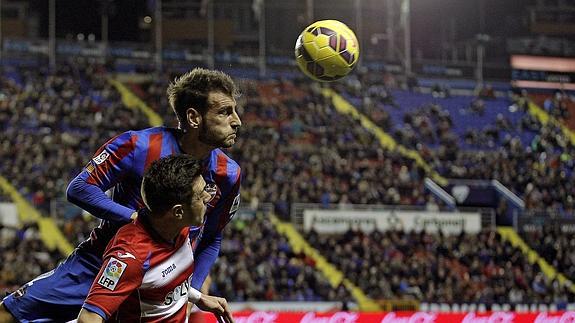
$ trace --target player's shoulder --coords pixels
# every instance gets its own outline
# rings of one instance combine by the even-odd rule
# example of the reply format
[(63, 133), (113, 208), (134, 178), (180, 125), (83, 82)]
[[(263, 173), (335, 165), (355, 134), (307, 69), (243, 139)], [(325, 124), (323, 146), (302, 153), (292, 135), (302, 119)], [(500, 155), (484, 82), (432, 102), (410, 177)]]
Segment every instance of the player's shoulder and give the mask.
[(155, 126), (157, 127), (152, 127), (136, 130), (134, 130), (128, 131), (133, 135), (148, 136), (154, 134), (167, 134), (171, 135), (174, 134), (177, 129), (164, 126)]
[(214, 149), (212, 152), (212, 158), (216, 157), (215, 158), (217, 163), (217, 161), (225, 160), (225, 164), (226, 163), (228, 168), (238, 169), (240, 168), (239, 164), (222, 150), (218, 148), (219, 149)]
[(220, 149), (214, 149), (211, 153), (209, 165), (209, 169), (216, 177), (221, 179), (224, 178), (231, 182), (236, 182), (239, 178), (241, 171), (239, 164), (222, 150)]
[(135, 222), (131, 222), (121, 227), (118, 231), (108, 247), (107, 253), (117, 258), (126, 259), (132, 259), (140, 261), (145, 261), (152, 242), (150, 238), (143, 227)]
[(129, 135), (136, 141), (136, 145), (142, 149), (146, 149), (154, 145), (161, 145), (165, 143), (175, 145), (177, 141), (178, 133), (179, 129), (162, 126), (158, 126), (137, 130), (132, 130)]

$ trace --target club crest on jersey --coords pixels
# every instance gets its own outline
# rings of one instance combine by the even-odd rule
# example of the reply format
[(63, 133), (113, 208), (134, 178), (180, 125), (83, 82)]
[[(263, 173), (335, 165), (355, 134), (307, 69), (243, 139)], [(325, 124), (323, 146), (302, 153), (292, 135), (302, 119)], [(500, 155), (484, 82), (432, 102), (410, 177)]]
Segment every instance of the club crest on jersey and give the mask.
[(99, 165), (103, 163), (103, 162), (107, 160), (110, 155), (110, 153), (105, 150), (103, 150), (99, 155), (94, 157), (93, 160), (97, 165)]
[(112, 257), (108, 262), (101, 276), (98, 280), (98, 284), (109, 290), (114, 291), (121, 277), (127, 268), (127, 264)]
[(216, 196), (217, 192), (218, 189), (216, 184), (214, 183), (207, 183), (204, 189), (211, 197), (210, 201)]

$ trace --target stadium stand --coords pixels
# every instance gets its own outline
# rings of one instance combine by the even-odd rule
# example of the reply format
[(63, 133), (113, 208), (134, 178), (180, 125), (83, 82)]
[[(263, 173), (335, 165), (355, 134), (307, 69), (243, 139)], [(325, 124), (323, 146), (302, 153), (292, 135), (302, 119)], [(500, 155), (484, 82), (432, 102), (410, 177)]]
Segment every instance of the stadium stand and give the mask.
[(523, 231), (521, 235), (539, 255), (543, 256), (545, 260), (570, 279), (575, 279), (575, 248), (573, 248), (574, 241), (574, 234), (557, 225), (545, 224), (538, 229), (527, 232)]
[(545, 124), (529, 113), (525, 98), (515, 93), (508, 98), (458, 96), (442, 97), (402, 90), (388, 90), (382, 80), (364, 79), (369, 82), (358, 88), (358, 83), (364, 80), (360, 74), (359, 79), (350, 78), (336, 88), (366, 115), (403, 145), (417, 150), (424, 159), (444, 177), (462, 179), (495, 179), (524, 199), (527, 210), (549, 211), (563, 215), (572, 215), (575, 209), (574, 162), (574, 145), (560, 127), (550, 123)]
[[(30, 68), (8, 67), (2, 75), (2, 93), (5, 99), (1, 101), (0, 120), (4, 130), (0, 135), (0, 141), (5, 149), (0, 150), (1, 161), (0, 170), (19, 191), (22, 195), (29, 199), (36, 208), (46, 215), (55, 212), (55, 219), (65, 224), (67, 220), (80, 215), (79, 209), (71, 207), (61, 208), (53, 208), (51, 204), (64, 197), (67, 184), (79, 171), (93, 152), (105, 141), (118, 133), (132, 128), (136, 129), (145, 127), (147, 119), (140, 113), (123, 106), (118, 94), (106, 81), (106, 73), (102, 66), (75, 62), (75, 64), (62, 65), (54, 74), (42, 68)], [(77, 243), (76, 234), (70, 231), (78, 231), (77, 227), (67, 222), (69, 238), (73, 243)]]
[[(274, 213), (287, 220), (292, 202), (328, 204), (391, 204), (416, 205), (436, 208), (442, 205), (424, 190), (425, 171), (397, 151), (384, 151), (374, 136), (360, 125), (358, 120), (336, 113), (330, 100), (321, 95), (321, 88), (296, 80), (279, 79), (274, 81), (240, 80), (244, 93), (240, 99), (240, 114), (244, 122), (238, 143), (230, 152), (242, 166), (245, 176), (242, 189), (243, 202), (256, 210), (261, 203), (274, 203)], [(69, 180), (103, 141), (124, 130), (149, 126), (146, 115), (123, 106), (119, 93), (104, 80), (108, 73), (103, 66), (75, 64), (63, 66), (53, 75), (42, 69), (10, 67), (2, 74), (2, 93), (0, 121), (6, 130), (0, 136), (3, 147), (16, 149), (1, 149), (1, 171), (45, 215), (53, 213), (68, 239), (75, 242), (83, 240), (95, 221), (74, 208), (52, 208), (53, 201), (62, 199)], [(528, 176), (523, 184), (533, 181), (532, 190), (548, 187), (572, 189), (568, 182), (573, 174), (561, 175), (571, 160), (560, 157), (571, 152), (572, 145), (561, 150), (564, 141), (557, 129), (543, 127), (541, 133), (533, 130), (543, 126), (517, 106), (518, 112), (511, 112), (507, 100), (483, 101), (468, 97), (435, 98), (431, 95), (395, 90), (387, 92), (382, 84), (370, 85), (365, 89), (355, 84), (355, 94), (365, 97), (355, 105), (379, 126), (393, 135), (398, 142), (418, 150), (425, 159), (445, 176), (467, 178), (499, 178), (506, 185), (521, 175)], [(548, 302), (571, 301), (572, 296), (555, 282), (546, 280), (538, 268), (527, 263), (524, 256), (504, 242), (491, 230), (475, 236), (449, 237), (388, 232), (365, 236), (353, 231), (344, 237), (323, 237), (311, 234), (307, 238), (364, 291), (376, 299), (393, 297), (437, 302), (462, 301), (501, 302), (505, 300)], [(213, 293), (236, 301), (263, 300), (348, 301), (351, 297), (343, 286), (333, 288), (313, 269), (314, 265), (304, 254), (295, 253), (264, 217), (251, 220), (236, 220), (227, 231), (220, 259), (214, 269)], [(36, 275), (53, 267), (62, 255), (47, 251), (35, 237), (33, 226), (25, 231), (4, 228), (2, 262), (0, 281), (5, 291), (12, 290)], [(166, 75), (150, 83), (130, 84), (129, 88), (146, 102), (171, 125), (176, 125), (165, 99), (165, 88), (170, 77)], [(425, 265), (416, 258), (425, 255), (452, 289), (415, 279)], [(558, 162), (556, 182), (549, 182), (549, 174), (528, 172), (530, 164), (518, 162), (528, 153), (541, 166)], [(27, 275), (10, 276), (14, 258), (39, 264)], [(460, 125), (466, 118), (479, 118), (483, 127), (493, 122), (496, 129), (478, 128), (476, 138)], [(549, 200), (524, 193), (529, 208), (548, 206)], [(395, 265), (381, 271), (384, 256), (393, 258)], [(354, 102), (351, 87), (337, 89)], [(386, 249), (384, 242), (405, 246), (405, 250)], [(360, 261), (363, 255), (376, 250), (386, 252)], [(520, 175), (507, 175), (501, 170), (517, 169)], [(563, 203), (566, 212), (572, 212), (573, 204)], [(264, 246), (258, 243), (264, 237), (273, 244)], [(454, 162), (447, 147), (456, 148)], [(451, 272), (450, 264), (457, 264), (458, 272)], [(358, 254), (347, 261), (347, 251)], [(477, 269), (482, 260), (488, 271)], [(488, 113), (492, 109), (502, 112), (499, 116)], [(35, 252), (19, 253), (20, 247)], [(521, 138), (506, 139), (510, 133)], [(373, 250), (364, 249), (368, 240)], [(258, 270), (246, 270), (252, 263)], [(467, 294), (459, 295), (456, 291), (465, 289)], [(464, 110), (464, 117), (453, 117)], [(540, 159), (544, 152), (551, 159)], [(235, 268), (229, 264), (245, 264)], [(491, 169), (494, 164), (502, 167)]]
[[(263, 213), (246, 219), (235, 219), (230, 228), (226, 230), (219, 258), (212, 272), (212, 285), (210, 294), (228, 297), (228, 301), (242, 302), (247, 301), (324, 301), (351, 302), (352, 298), (348, 291), (341, 285), (336, 288), (332, 288), (324, 277), (315, 270), (315, 261), (301, 253), (295, 253), (286, 238), (277, 233), (268, 216)], [(270, 243), (260, 243), (265, 240)]]
[(330, 262), (337, 265), (349, 278), (375, 299), (413, 299), (424, 302), (445, 303), (475, 303), (490, 304), (534, 302), (565, 304), (572, 301), (575, 296), (555, 280), (547, 280), (537, 265), (530, 265), (525, 255), (505, 241), (495, 231), (485, 230), (478, 234), (449, 235), (396, 231), (379, 232), (375, 231), (368, 234), (351, 230), (341, 235), (320, 235), (313, 230), (305, 236), (308, 241), (329, 258)]
[(26, 225), (21, 228), (13, 228), (0, 225), (0, 295), (4, 295), (17, 289), (24, 283), (54, 268), (57, 264), (61, 256), (58, 251), (48, 250), (40, 239), (37, 227), (33, 225)]

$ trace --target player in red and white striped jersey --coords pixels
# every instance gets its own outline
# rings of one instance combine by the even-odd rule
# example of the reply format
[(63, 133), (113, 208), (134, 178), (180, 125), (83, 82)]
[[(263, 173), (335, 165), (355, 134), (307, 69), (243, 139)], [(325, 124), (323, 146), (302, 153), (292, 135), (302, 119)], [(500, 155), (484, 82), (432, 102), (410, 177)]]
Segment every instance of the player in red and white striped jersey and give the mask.
[(195, 303), (202, 310), (213, 312), (220, 322), (234, 322), (224, 299), (203, 294), (191, 287), (189, 283), (194, 269), (193, 250), (196, 239), (191, 239), (189, 227), (202, 225), (207, 203), (213, 198), (205, 189), (206, 183), (201, 174), (201, 163), (184, 154), (163, 158), (153, 163), (146, 173), (142, 183), (142, 195), (146, 208), (140, 210), (135, 221), (122, 227), (108, 245), (104, 255), (104, 262), (91, 288), (78, 318), (78, 322), (101, 322), (105, 321), (128, 322), (187, 322), (187, 301)]

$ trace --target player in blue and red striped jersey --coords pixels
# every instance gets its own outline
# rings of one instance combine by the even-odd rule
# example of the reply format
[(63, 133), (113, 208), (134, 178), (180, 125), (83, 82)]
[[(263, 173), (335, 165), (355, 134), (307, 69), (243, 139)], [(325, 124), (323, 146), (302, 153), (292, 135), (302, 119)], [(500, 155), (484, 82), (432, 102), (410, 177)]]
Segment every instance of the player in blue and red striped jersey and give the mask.
[(104, 262), (91, 288), (78, 318), (78, 323), (100, 323), (105, 321), (128, 322), (186, 322), (188, 300), (201, 308), (215, 314), (219, 321), (229, 323), (233, 322), (226, 300), (222, 298), (206, 295), (189, 286), (189, 280), (194, 268), (194, 260), (191, 255), (196, 239), (190, 239), (188, 226), (202, 224), (207, 204), (212, 197), (205, 189), (207, 185), (201, 175), (201, 163), (188, 155), (173, 155), (156, 160), (145, 173), (141, 190), (146, 207), (140, 210), (136, 220), (120, 228), (107, 247), (104, 256)]
[[(199, 290), (219, 252), (223, 228), (232, 218), (239, 207), (240, 171), (239, 165), (218, 148), (228, 148), (234, 144), (241, 122), (236, 110), (237, 89), (231, 78), (222, 72), (197, 68), (176, 79), (168, 88), (169, 102), (179, 121), (179, 128), (155, 127), (137, 131), (128, 131), (112, 139), (101, 147), (79, 175), (71, 181), (67, 193), (69, 200), (102, 220), (99, 227), (93, 230), (89, 239), (79, 245), (67, 259), (54, 270), (38, 277), (4, 299), (3, 306), (18, 321), (62, 322), (76, 318), (92, 283), (102, 263), (102, 255), (107, 244), (120, 227), (131, 221), (137, 215), (136, 211), (144, 206), (140, 191), (143, 173), (155, 159), (174, 154), (187, 154), (203, 162), (203, 176), (214, 199), (209, 203), (203, 227), (190, 228), (191, 237), (201, 237), (195, 251), (195, 268), (191, 286)], [(111, 199), (104, 193), (108, 190), (113, 190)], [(4, 310), (0, 305), (0, 313)]]

